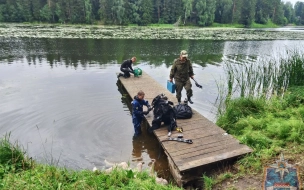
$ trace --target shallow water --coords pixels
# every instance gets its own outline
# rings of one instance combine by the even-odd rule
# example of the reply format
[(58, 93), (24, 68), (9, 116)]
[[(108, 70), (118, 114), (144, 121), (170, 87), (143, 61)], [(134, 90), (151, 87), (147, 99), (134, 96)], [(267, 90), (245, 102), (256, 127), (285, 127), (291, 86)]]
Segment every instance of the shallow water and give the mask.
[(11, 131), (11, 140), (18, 140), (32, 157), (43, 163), (56, 164), (76, 169), (91, 169), (95, 166), (100, 169), (110, 167), (113, 162), (129, 161), (133, 167), (137, 162), (144, 161), (146, 168), (152, 159), (156, 159), (156, 170), (163, 175), (167, 175), (168, 171), (166, 159), (153, 135), (145, 134), (133, 142), (132, 137), (134, 131), (130, 111), (128, 105), (130, 101), (124, 92), (120, 91), (117, 82), (116, 74), (122, 61), (133, 56), (137, 56), (138, 60), (134, 67), (139, 67), (165, 87), (173, 59), (177, 58), (181, 49), (187, 49), (194, 68), (195, 77), (199, 83), (203, 85), (203, 89), (196, 88), (193, 83), (194, 94), (192, 107), (207, 118), (215, 123), (217, 110), (215, 105), (218, 94), (217, 84), (224, 83), (225, 79), (223, 68), (223, 63), (227, 61), (236, 63), (249, 62), (257, 62), (263, 57), (274, 59), (285, 55), (287, 49), (302, 48), (303, 41), (210, 41), (188, 40), (104, 40), (82, 39), (40, 39), (18, 38), (0, 38), (0, 136)]

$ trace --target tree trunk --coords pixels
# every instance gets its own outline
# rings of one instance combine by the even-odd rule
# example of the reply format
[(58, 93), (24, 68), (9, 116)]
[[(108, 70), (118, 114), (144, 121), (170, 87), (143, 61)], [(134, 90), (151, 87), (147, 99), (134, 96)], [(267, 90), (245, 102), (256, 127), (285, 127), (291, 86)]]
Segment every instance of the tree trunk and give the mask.
[(233, 7), (232, 14), (231, 23), (233, 23), (233, 19), (235, 11), (235, 6), (236, 8), (235, 1), (235, 0), (233, 2)]

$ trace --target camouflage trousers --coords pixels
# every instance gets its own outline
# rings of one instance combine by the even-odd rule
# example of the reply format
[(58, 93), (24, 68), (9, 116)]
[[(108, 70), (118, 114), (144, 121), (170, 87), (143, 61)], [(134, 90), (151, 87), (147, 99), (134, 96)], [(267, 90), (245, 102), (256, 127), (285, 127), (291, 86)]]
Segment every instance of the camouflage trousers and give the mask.
[(191, 88), (192, 86), (191, 81), (190, 83), (190, 79), (186, 80), (188, 81), (183, 82), (179, 81), (175, 81), (176, 89), (176, 97), (180, 102), (181, 98), (181, 95), (182, 97), (181, 93), (183, 89), (184, 88), (185, 88), (187, 96), (187, 97), (191, 97), (193, 96), (193, 92)]

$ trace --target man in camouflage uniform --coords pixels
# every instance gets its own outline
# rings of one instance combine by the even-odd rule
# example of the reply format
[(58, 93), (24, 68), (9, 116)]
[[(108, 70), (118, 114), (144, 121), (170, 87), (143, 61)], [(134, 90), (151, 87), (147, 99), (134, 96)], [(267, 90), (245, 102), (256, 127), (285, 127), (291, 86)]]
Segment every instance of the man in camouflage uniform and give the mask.
[(190, 78), (194, 78), (193, 68), (191, 63), (188, 57), (187, 51), (183, 50), (182, 50), (179, 58), (175, 59), (173, 64), (171, 68), (170, 76), (170, 81), (171, 83), (174, 77), (176, 88), (176, 97), (179, 103), (181, 102), (181, 94), (183, 87), (185, 88), (187, 96), (189, 103), (193, 104), (191, 97), (193, 96), (192, 89), (191, 90), (192, 85), (190, 81)]

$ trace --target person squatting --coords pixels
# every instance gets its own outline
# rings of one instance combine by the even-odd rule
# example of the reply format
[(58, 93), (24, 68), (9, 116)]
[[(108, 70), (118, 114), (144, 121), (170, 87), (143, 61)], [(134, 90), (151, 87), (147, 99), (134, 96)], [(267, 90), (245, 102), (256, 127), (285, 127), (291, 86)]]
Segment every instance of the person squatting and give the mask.
[(127, 60), (124, 61), (121, 65), (120, 70), (124, 73), (119, 73), (117, 77), (120, 78), (118, 77), (122, 76), (126, 78), (129, 78), (130, 77), (130, 73), (134, 74), (134, 71), (132, 67), (132, 63), (135, 63), (136, 61), (136, 57), (132, 57), (131, 59)]

